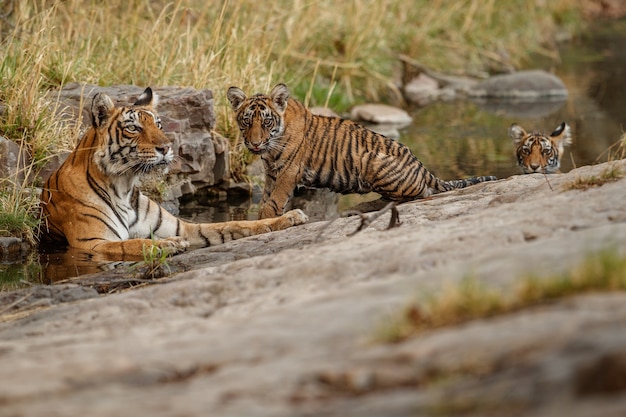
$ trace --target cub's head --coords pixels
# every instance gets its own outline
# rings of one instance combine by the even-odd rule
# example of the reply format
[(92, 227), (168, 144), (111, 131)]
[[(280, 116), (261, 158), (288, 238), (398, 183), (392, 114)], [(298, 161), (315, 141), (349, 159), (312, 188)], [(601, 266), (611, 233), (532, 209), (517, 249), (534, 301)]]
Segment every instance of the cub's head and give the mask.
[(238, 87), (230, 87), (227, 93), (227, 97), (236, 115), (236, 119), (245, 145), (250, 151), (257, 154), (281, 148), (280, 141), (285, 128), (283, 116), (288, 104), (289, 92), (285, 84), (277, 84), (272, 90), (270, 95), (259, 94), (249, 97)]
[(157, 96), (149, 86), (132, 106), (116, 107), (110, 97), (103, 93), (99, 93), (94, 96), (91, 109), (92, 125), (95, 131), (97, 147), (94, 158), (96, 163), (105, 174), (119, 176), (126, 175), (133, 176), (151, 171), (157, 168), (165, 168), (174, 158), (171, 143), (162, 130), (161, 121), (154, 109), (158, 101)]
[(512, 124), (509, 129), (509, 135), (516, 147), (516, 155), (519, 163), (524, 173), (554, 173), (559, 171), (561, 158), (564, 151), (564, 146), (569, 145), (572, 140), (570, 128), (564, 121), (549, 135), (535, 132), (531, 133), (527, 133), (522, 127), (516, 124)]

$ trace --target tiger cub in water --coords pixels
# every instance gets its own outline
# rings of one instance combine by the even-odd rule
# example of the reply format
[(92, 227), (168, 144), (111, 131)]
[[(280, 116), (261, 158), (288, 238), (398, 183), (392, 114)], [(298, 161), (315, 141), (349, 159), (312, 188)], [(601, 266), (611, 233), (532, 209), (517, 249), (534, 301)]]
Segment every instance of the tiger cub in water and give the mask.
[(521, 168), (525, 174), (534, 173), (555, 173), (560, 172), (560, 164), (561, 158), (564, 152), (564, 146), (571, 144), (572, 140), (570, 127), (563, 121), (550, 135), (537, 132), (527, 133), (522, 127), (515, 123), (510, 126), (509, 131), (509, 135), (513, 142), (516, 148), (516, 157)]
[(428, 196), (431, 191), (442, 192), (496, 179), (492, 175), (459, 180), (444, 181), (431, 174), (405, 145), (374, 132), (354, 122), (340, 118), (314, 115), (298, 101), (290, 97), (288, 88), (282, 83), (275, 86), (269, 95), (259, 94), (249, 97), (239, 88), (230, 86), (227, 96), (235, 113), (245, 146), (252, 152), (261, 156), (265, 171), (265, 186), (258, 218), (276, 217), (282, 214), (297, 185), (324, 188), (340, 193), (360, 193), (377, 192), (385, 199), (401, 202)]
[(154, 108), (158, 97), (148, 87), (133, 106), (115, 106), (111, 98), (102, 93), (95, 94), (91, 107), (92, 125), (60, 168), (54, 172), (46, 182), (41, 195), (41, 214), (43, 225), (42, 242), (61, 242), (75, 248), (118, 257), (141, 257), (145, 247), (155, 246), (171, 254), (185, 250), (189, 245), (209, 246), (244, 237), (283, 229), (307, 222), (307, 217), (301, 210), (293, 210), (276, 219), (200, 224), (185, 221), (174, 216), (139, 191), (138, 184), (144, 174), (167, 168), (174, 159), (171, 140), (163, 132), (160, 119)]

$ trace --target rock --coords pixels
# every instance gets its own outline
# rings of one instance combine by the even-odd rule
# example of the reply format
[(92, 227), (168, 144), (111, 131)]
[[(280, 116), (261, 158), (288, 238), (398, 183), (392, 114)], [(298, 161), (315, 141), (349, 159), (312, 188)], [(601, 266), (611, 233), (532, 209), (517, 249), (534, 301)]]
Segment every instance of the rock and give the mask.
[(361, 121), (377, 124), (387, 124), (406, 125), (412, 123), (412, 118), (406, 111), (392, 106), (381, 104), (363, 104), (361, 105), (354, 106), (351, 112), (351, 119)]
[(312, 107), (308, 109), (313, 113), (313, 114), (322, 116), (333, 117), (338, 117), (340, 116), (331, 109), (327, 107)]
[(417, 77), (413, 78), (409, 83), (404, 86), (404, 92), (405, 96), (408, 101), (419, 105), (424, 106), (438, 100), (440, 96), (440, 92), (439, 83), (434, 79), (424, 73), (420, 73)]
[[(214, 132), (215, 122), (215, 114), (213, 106), (213, 93), (209, 90), (198, 90), (188, 87), (152, 87), (159, 97), (157, 109), (162, 120), (164, 131), (172, 139), (174, 151), (177, 156), (177, 164), (172, 167), (165, 180), (169, 187), (174, 188), (171, 192), (173, 196), (184, 192), (216, 185), (229, 178), (229, 146), (227, 140)], [(144, 87), (125, 85), (117, 85), (106, 87), (101, 87), (89, 84), (69, 83), (60, 92), (61, 107), (66, 106), (60, 112), (60, 116), (68, 123), (80, 122), (84, 131), (90, 123), (89, 107), (91, 99), (96, 92), (104, 92), (119, 104), (133, 103), (143, 91)]]
[(25, 179), (26, 170), (25, 169), (29, 162), (29, 157), (27, 152), (14, 142), (1, 136), (0, 137), (0, 179), (11, 181), (18, 185), (22, 185)]
[(541, 98), (560, 97), (566, 97), (568, 93), (567, 89), (561, 80), (554, 75), (542, 70), (531, 70), (527, 71), (521, 71), (510, 74), (498, 75), (491, 77), (473, 86), (468, 92), (470, 97), (494, 98), (503, 98), (519, 100), (536, 100)]
[(54, 171), (60, 167), (67, 158), (71, 152), (67, 151), (61, 151), (53, 155), (50, 155), (41, 171), (40, 171), (39, 175), (42, 186)]
[[(565, 174), (515, 176), (399, 205), (400, 226), (387, 231), (388, 213), (351, 238), (360, 221), (359, 216), (309, 224), (184, 253), (167, 260), (173, 270), (187, 270), (125, 291), (70, 301), (38, 291), (40, 303), (31, 309), (20, 301), (30, 289), (5, 293), (0, 298), (0, 399), (3, 414), (37, 416), (109, 416), (113, 415), (326, 416), (534, 416), (626, 416), (625, 386), (626, 295), (621, 291), (587, 293), (427, 331), (399, 343), (381, 343), (380, 334), (392, 328), (394, 316), (410, 302), (419, 302), (469, 276), (488, 288), (506, 294), (529, 274), (541, 280), (578, 268), (584, 258), (605, 249), (624, 256), (626, 248), (626, 178), (582, 190), (566, 189), (569, 184), (591, 177), (601, 178), (610, 165), (580, 167)], [(87, 277), (92, 282), (112, 276), (110, 271)], [(626, 173), (625, 160), (613, 162), (613, 167)]]
[(394, 124), (384, 124), (369, 123), (363, 125), (373, 131), (380, 134), (392, 139), (397, 140), (401, 137), (400, 132), (397, 127), (400, 125)]
[(13, 309), (18, 311), (23, 307), (48, 307), (56, 304), (67, 303), (97, 297), (99, 296), (96, 290), (73, 284), (57, 284), (59, 285), (49, 286), (37, 285), (30, 288), (11, 292), (0, 292), (0, 305), (4, 306), (3, 313), (11, 313)]
[(420, 106), (424, 106), (436, 101), (448, 101), (467, 96), (468, 91), (479, 81), (470, 77), (447, 74), (432, 70), (419, 62), (405, 55), (399, 55), (403, 70), (402, 81), (404, 96), (407, 101)]
[(29, 252), (32, 248), (31, 245), (19, 238), (15, 237), (8, 237), (0, 236), (0, 260), (7, 260), (18, 259)]

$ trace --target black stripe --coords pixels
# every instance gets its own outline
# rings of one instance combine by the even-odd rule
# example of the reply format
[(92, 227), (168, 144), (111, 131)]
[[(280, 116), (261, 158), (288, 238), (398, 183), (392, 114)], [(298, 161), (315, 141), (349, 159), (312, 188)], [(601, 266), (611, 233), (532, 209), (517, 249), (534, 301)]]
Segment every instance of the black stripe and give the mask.
[(93, 218), (103, 223), (108, 228), (121, 240), (122, 240), (122, 238), (119, 234), (117, 230), (111, 226), (108, 222), (97, 216), (92, 214), (84, 214), (84, 216)]
[[(156, 225), (153, 231), (153, 233), (157, 232), (160, 228), (162, 224), (162, 211), (164, 210), (163, 208), (159, 206), (158, 209), (158, 216)], [(151, 202), (149, 200), (148, 204), (150, 205)]]

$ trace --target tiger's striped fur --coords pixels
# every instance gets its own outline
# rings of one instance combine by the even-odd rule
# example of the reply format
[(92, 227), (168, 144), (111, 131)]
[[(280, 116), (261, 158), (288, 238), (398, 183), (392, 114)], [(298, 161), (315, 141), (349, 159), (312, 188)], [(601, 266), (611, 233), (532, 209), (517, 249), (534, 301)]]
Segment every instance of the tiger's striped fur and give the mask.
[(509, 127), (509, 135), (513, 142), (516, 148), (516, 155), (518, 163), (525, 174), (534, 173), (555, 173), (560, 172), (560, 164), (561, 158), (564, 152), (564, 146), (571, 144), (572, 140), (570, 127), (563, 121), (550, 135), (537, 132), (528, 133), (520, 126), (514, 123)]
[(252, 152), (261, 155), (265, 170), (265, 184), (259, 218), (275, 217), (281, 214), (297, 185), (325, 188), (341, 193), (361, 193), (376, 192), (386, 199), (396, 201), (405, 201), (428, 196), (431, 191), (442, 192), (496, 179), (490, 176), (448, 181), (440, 180), (427, 170), (405, 145), (374, 132), (354, 122), (340, 118), (314, 115), (298, 101), (289, 97), (288, 88), (283, 84), (277, 84), (269, 95), (257, 94), (249, 97), (239, 88), (230, 86), (227, 95), (233, 109), (246, 147)]
[(142, 174), (160, 169), (165, 170), (174, 158), (170, 139), (162, 132), (160, 118), (155, 111), (157, 96), (148, 87), (133, 106), (116, 107), (107, 95), (99, 93), (94, 96), (91, 110), (92, 125), (60, 168), (54, 172), (46, 182), (41, 195), (41, 208), (44, 227), (42, 241), (64, 242), (75, 248), (123, 257), (141, 257), (146, 246), (156, 245), (170, 254), (184, 250), (189, 246), (208, 246), (243, 237), (287, 228), (305, 222), (308, 218), (299, 210), (291, 211), (278, 218), (254, 221), (238, 221), (210, 224), (195, 224), (178, 219), (141, 193), (137, 186)]

